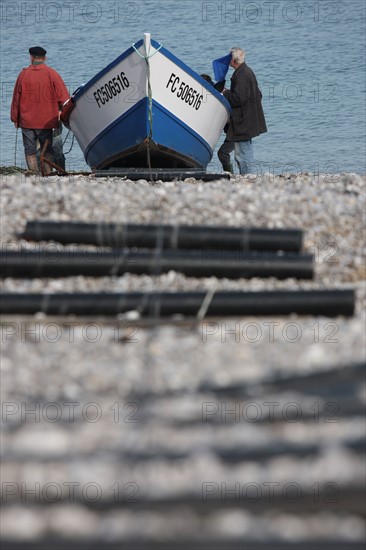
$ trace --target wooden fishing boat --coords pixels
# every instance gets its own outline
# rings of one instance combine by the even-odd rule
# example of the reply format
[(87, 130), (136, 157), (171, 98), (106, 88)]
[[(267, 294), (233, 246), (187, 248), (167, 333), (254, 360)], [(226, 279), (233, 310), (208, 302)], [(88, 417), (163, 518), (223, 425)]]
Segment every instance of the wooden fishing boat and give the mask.
[(160, 44), (150, 38), (150, 34), (145, 33), (144, 38), (129, 48), (73, 94), (72, 98), (64, 106), (61, 118), (74, 134), (83, 152), (86, 162), (93, 168), (126, 167), (189, 168), (205, 170), (212, 157), (213, 152), (231, 112), (230, 104), (214, 87)]

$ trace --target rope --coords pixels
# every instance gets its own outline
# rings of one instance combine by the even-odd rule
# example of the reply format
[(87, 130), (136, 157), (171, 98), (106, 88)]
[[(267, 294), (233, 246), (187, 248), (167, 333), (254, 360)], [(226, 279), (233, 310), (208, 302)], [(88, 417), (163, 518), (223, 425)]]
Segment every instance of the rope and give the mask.
[(69, 135), (70, 131), (70, 129), (69, 129), (64, 140), (62, 144), (62, 148), (63, 147)]
[(155, 55), (163, 46), (161, 43), (158, 48), (150, 55), (145, 55), (141, 54), (135, 46), (135, 44), (132, 44), (132, 47), (139, 56), (144, 59), (149, 59)]
[(149, 58), (147, 57), (145, 58), (146, 64), (147, 73), (148, 89), (148, 113), (149, 127), (149, 131), (148, 140), (150, 141), (152, 137), (152, 93), (150, 75), (150, 69)]
[(150, 143), (151, 137), (149, 137), (145, 139), (146, 150), (147, 162), (149, 170), (150, 182), (153, 182), (153, 178), (151, 161), (150, 148)]
[(216, 287), (215, 289), (209, 289), (206, 294), (205, 297), (197, 314), (197, 319), (198, 321), (202, 321), (205, 316), (213, 298), (216, 291)]
[(149, 132), (147, 137), (145, 140), (146, 151), (147, 157), (147, 162), (149, 170), (150, 176), (150, 181), (154, 181), (153, 180), (150, 151), (150, 142), (152, 138), (153, 134), (153, 124), (152, 101), (152, 94), (150, 74), (150, 66), (149, 59), (155, 55), (162, 47), (163, 47), (161, 43), (158, 48), (151, 54), (149, 55), (145, 51), (145, 55), (141, 54), (135, 46), (135, 44), (132, 44), (132, 47), (139, 56), (140, 57), (145, 60), (146, 64), (147, 73), (148, 91), (148, 110)]
[(152, 183), (153, 179), (151, 162), (150, 147), (150, 142), (152, 138), (153, 134), (152, 121), (152, 93), (150, 77), (150, 69), (149, 58), (145, 56), (146, 67), (147, 71), (148, 89), (148, 113), (149, 129), (149, 133), (146, 139), (145, 138), (146, 149), (148, 168), (149, 168), (150, 180)]
[[(74, 143), (75, 136), (73, 133), (72, 138), (71, 145), (69, 150), (68, 151), (63, 153), (65, 155), (69, 154), (71, 151), (73, 147)], [(65, 141), (63, 142), (63, 146), (68, 136), (67, 134)]]

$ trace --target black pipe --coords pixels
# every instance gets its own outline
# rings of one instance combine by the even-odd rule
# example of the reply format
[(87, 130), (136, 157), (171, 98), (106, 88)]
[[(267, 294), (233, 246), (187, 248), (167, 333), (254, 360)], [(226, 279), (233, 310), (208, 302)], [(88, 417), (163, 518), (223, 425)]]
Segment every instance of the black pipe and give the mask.
[(6, 293), (1, 296), (0, 312), (4, 314), (33, 314), (40, 312), (51, 315), (116, 315), (137, 309), (141, 316), (149, 316), (154, 317), (181, 314), (189, 316), (196, 316), (201, 311), (203, 302), (207, 298), (207, 316), (217, 316), (274, 315), (286, 315), (291, 314), (335, 316), (342, 315), (351, 316), (354, 312), (355, 299), (354, 290), (316, 290), (245, 292), (216, 292), (209, 301), (210, 296), (205, 292), (147, 293), (86, 293), (34, 294)]
[[(176, 537), (171, 536), (164, 540), (152, 540), (151, 535), (148, 539), (142, 535), (140, 537), (127, 540), (126, 538), (116, 541), (111, 541), (104, 538), (90, 537), (86, 540), (80, 537), (73, 539), (70, 535), (61, 539), (50, 536), (33, 541), (27, 540), (20, 541), (2, 537), (2, 550), (54, 550), (68, 550), (72, 549), (85, 550), (131, 550), (131, 548), (138, 550), (188, 550), (243, 550), (243, 547), (247, 550), (308, 550), (312, 548), (316, 550), (364, 550), (364, 542), (347, 542), (330, 537), (314, 538), (308, 538), (298, 541), (284, 541), (274, 535), (268, 535), (264, 542), (251, 538), (238, 538), (218, 536), (214, 539), (206, 536), (202, 539), (202, 532), (199, 538), (193, 535), (182, 537), (180, 541)], [(188, 500), (180, 504), (173, 502), (169, 503), (171, 510), (181, 513), (181, 507), (194, 509), (194, 504)], [(199, 501), (201, 510), (213, 511), (211, 501), (203, 502), (202, 495)], [(220, 500), (220, 513), (225, 504)], [(140, 507), (140, 503), (134, 503), (134, 508)], [(119, 499), (118, 503), (123, 501), (128, 499)], [(151, 506), (155, 510), (153, 502)], [(89, 506), (91, 501), (87, 501)], [(297, 506), (298, 501), (293, 506)]]
[(219, 251), (210, 251), (202, 252), (197, 250), (183, 251), (128, 251), (121, 249), (116, 249), (112, 251), (68, 250), (50, 250), (43, 247), (38, 250), (5, 251), (0, 254), (0, 258), (2, 265), (2, 277), (17, 277), (21, 278), (44, 277), (64, 277), (76, 275), (95, 276), (119, 276), (126, 273), (157, 275), (172, 270), (183, 273), (188, 276), (199, 277), (207, 277), (211, 276), (231, 278), (272, 277), (283, 279), (291, 277), (309, 279), (313, 277), (313, 257), (309, 255), (302, 255), (295, 253), (289, 253), (280, 255), (273, 251), (262, 251), (258, 252), (250, 251), (241, 252), (227, 251), (223, 254)]
[(177, 179), (182, 180), (189, 178), (193, 178), (197, 180), (210, 181), (225, 179), (230, 179), (230, 174), (226, 173), (209, 173), (203, 170), (186, 168), (160, 168), (152, 167), (151, 171), (149, 168), (111, 167), (110, 168), (97, 170), (93, 173), (95, 177), (112, 177), (127, 178), (133, 181), (137, 181), (143, 179), (150, 181), (156, 181), (160, 180), (169, 182)]
[(228, 227), (198, 226), (144, 225), (69, 222), (32, 221), (27, 223), (25, 230), (20, 236), (25, 239), (38, 241), (51, 240), (65, 244), (79, 243), (113, 247), (131, 247), (181, 249), (187, 249), (256, 250), (278, 250), (299, 252), (302, 248), (303, 232), (297, 229), (279, 229)]

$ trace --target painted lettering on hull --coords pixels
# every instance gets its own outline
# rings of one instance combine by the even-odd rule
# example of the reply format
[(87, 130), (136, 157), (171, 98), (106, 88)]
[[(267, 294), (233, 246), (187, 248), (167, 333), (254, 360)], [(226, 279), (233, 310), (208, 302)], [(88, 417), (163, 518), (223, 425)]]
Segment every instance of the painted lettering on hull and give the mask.
[(203, 100), (203, 95), (193, 88), (180, 79), (181, 78), (173, 73), (172, 72), (165, 88), (169, 88), (171, 92), (183, 101), (197, 110), (200, 108)]
[(130, 84), (128, 79), (123, 71), (116, 76), (111, 78), (104, 84), (97, 88), (97, 89), (93, 94), (99, 108), (106, 104), (111, 100), (117, 96), (124, 90), (128, 88)]

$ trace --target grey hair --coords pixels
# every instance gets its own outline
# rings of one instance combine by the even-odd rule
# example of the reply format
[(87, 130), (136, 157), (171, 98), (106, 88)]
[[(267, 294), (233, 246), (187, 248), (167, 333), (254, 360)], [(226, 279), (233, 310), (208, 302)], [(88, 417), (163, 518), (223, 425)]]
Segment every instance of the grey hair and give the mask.
[(232, 55), (232, 60), (237, 63), (240, 64), (241, 64), (244, 62), (245, 58), (245, 51), (242, 49), (238, 47), (235, 47), (231, 49)]

